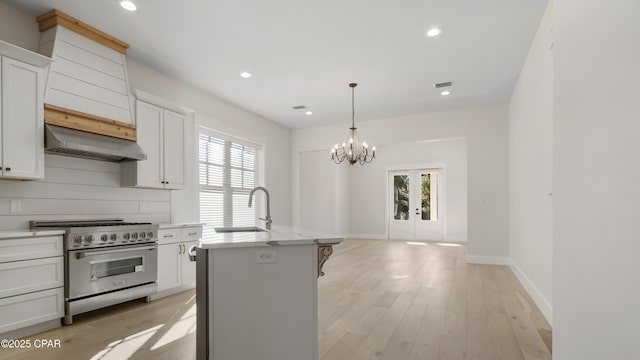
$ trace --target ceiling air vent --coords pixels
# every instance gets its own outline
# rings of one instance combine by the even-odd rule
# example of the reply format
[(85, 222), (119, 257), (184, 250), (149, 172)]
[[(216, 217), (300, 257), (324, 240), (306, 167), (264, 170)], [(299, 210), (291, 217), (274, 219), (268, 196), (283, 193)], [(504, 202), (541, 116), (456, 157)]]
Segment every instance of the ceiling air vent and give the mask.
[(292, 109), (296, 110), (300, 110), (308, 108), (304, 105), (299, 105), (297, 106), (293, 106)]
[(434, 86), (437, 89), (447, 87), (449, 87), (453, 85), (453, 82), (450, 81), (450, 82), (435, 83)]

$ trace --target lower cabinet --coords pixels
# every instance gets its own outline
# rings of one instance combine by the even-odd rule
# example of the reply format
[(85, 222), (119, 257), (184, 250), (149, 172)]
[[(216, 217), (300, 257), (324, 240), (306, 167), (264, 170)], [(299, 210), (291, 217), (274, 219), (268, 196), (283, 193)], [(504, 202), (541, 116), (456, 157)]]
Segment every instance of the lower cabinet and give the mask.
[(195, 262), (190, 261), (188, 253), (190, 247), (196, 245), (202, 234), (202, 226), (185, 226), (187, 227), (169, 228), (164, 228), (159, 230), (158, 235), (158, 277), (157, 281), (158, 293), (152, 297), (156, 298), (195, 287)]
[(181, 260), (180, 255), (181, 243), (176, 243), (174, 244), (167, 244), (159, 245), (158, 250), (158, 272), (157, 287), (158, 291), (162, 291), (173, 288), (179, 287), (181, 284)]
[(0, 332), (3, 333), (46, 322), (52, 320), (58, 319), (64, 316), (64, 291), (62, 287), (41, 291), (0, 299)]
[(19, 337), (43, 331), (60, 325), (60, 318), (64, 317), (64, 276), (63, 239), (62, 235), (35, 236), (31, 235), (22, 237), (0, 238), (0, 334), (13, 337)]

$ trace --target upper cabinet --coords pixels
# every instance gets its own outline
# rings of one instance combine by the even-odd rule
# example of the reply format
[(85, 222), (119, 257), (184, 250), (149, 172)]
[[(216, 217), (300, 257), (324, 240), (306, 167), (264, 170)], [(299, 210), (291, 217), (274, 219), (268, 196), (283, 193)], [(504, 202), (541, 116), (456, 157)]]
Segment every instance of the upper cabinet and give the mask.
[(0, 60), (1, 64), (0, 81), (0, 177), (4, 178), (27, 179), (39, 179), (44, 178), (44, 136), (43, 105), (45, 76), (51, 59), (4, 42), (0, 42)]
[(121, 186), (167, 189), (182, 189), (184, 185), (184, 127), (185, 115), (142, 101), (136, 100), (136, 115), (138, 143), (147, 154), (147, 159), (142, 161), (128, 162), (122, 162), (122, 171)]

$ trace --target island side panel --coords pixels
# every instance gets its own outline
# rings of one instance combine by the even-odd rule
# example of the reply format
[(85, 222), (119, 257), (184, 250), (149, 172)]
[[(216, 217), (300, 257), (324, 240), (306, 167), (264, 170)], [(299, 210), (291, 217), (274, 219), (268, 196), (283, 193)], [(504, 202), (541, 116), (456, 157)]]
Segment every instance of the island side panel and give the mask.
[[(210, 310), (209, 323), (210, 329), (211, 359), (240, 360), (252, 359), (271, 360), (293, 359), (300, 360), (317, 360), (317, 245), (297, 245), (212, 249), (209, 253), (209, 274), (210, 278), (209, 301)], [(259, 263), (272, 257), (275, 250), (275, 262)]]

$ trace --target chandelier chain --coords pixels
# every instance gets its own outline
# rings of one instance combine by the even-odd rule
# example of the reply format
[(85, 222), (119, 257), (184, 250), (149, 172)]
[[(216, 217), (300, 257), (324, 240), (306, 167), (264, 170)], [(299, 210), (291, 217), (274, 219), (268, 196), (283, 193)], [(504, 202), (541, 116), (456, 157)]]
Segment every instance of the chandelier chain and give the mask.
[(352, 127), (355, 128), (355, 107), (354, 94), (355, 86), (353, 86), (351, 87), (352, 93)]

